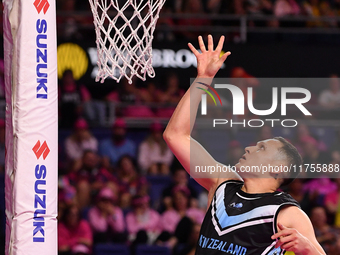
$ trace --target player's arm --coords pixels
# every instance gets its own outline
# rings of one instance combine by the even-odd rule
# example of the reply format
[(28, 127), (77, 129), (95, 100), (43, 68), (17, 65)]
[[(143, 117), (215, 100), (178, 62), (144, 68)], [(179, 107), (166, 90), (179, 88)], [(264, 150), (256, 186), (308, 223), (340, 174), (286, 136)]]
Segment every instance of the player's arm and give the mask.
[[(191, 132), (195, 122), (198, 107), (201, 99), (201, 95), (205, 92), (196, 87), (206, 88), (199, 82), (210, 85), (213, 78), (222, 65), (225, 60), (230, 54), (230, 51), (220, 57), (224, 39), (223, 35), (214, 51), (212, 35), (209, 35), (208, 40), (208, 49), (206, 49), (201, 35), (199, 38), (200, 53), (189, 43), (189, 47), (195, 55), (197, 59), (197, 77), (191, 86), (182, 98), (172, 116), (164, 132), (163, 136), (169, 147), (188, 173), (195, 171), (195, 166), (215, 166), (220, 163), (215, 161), (209, 153), (196, 141), (191, 136)], [(205, 172), (205, 176), (196, 179), (197, 182), (209, 191), (218, 184), (218, 178), (211, 178), (211, 174)], [(230, 178), (240, 179), (238, 175), (234, 173), (230, 174)]]
[(280, 246), (287, 251), (291, 251), (295, 253), (295, 255), (324, 255), (326, 254), (316, 239), (313, 227), (308, 217), (302, 210), (295, 206), (289, 206), (280, 210), (278, 217), (277, 222), (278, 233), (272, 236), (272, 239), (279, 239), (276, 245), (276, 248)]

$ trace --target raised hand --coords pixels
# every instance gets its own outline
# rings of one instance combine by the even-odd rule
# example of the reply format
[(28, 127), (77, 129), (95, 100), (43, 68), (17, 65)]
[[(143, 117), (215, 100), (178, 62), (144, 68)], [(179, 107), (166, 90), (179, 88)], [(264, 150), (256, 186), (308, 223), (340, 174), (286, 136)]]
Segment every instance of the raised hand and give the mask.
[(231, 53), (230, 51), (226, 52), (220, 57), (224, 41), (224, 36), (221, 36), (218, 45), (214, 51), (213, 39), (210, 34), (208, 37), (208, 49), (207, 51), (201, 35), (198, 37), (199, 45), (201, 52), (197, 51), (194, 46), (190, 42), (188, 45), (191, 50), (197, 58), (197, 78), (213, 78), (220, 68), (226, 59)]

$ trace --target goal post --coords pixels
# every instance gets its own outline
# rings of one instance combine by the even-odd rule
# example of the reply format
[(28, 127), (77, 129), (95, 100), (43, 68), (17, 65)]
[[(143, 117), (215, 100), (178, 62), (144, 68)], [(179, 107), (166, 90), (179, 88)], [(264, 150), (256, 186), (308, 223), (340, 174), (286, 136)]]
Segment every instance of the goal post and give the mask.
[(6, 139), (5, 180), (6, 226), (6, 242), (5, 251), (6, 255), (32, 255), (38, 254), (57, 255), (57, 168), (58, 138), (58, 114), (57, 105), (58, 101), (57, 76), (57, 56), (56, 17), (55, 0), (3, 0), (4, 8), (4, 52), (5, 74), (6, 112)]
[(144, 81), (147, 75), (152, 78), (156, 76), (152, 64), (152, 48), (153, 34), (162, 8), (166, 0), (139, 0), (113, 1), (89, 0), (94, 19), (98, 60), (98, 71), (96, 81), (104, 82), (106, 78), (110, 77), (118, 82), (123, 76), (131, 83), (134, 75)]

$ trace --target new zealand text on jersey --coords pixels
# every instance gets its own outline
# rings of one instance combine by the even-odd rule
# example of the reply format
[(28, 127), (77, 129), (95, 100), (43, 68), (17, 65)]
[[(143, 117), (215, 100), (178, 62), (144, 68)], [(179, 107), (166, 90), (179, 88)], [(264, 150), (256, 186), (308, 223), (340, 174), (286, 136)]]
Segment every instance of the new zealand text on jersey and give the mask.
[(202, 235), (200, 235), (199, 242), (199, 246), (201, 246), (203, 248), (210, 249), (219, 250), (228, 254), (241, 255), (246, 255), (247, 250), (246, 248), (233, 243), (227, 244), (227, 242), (220, 240), (212, 238), (209, 238)]

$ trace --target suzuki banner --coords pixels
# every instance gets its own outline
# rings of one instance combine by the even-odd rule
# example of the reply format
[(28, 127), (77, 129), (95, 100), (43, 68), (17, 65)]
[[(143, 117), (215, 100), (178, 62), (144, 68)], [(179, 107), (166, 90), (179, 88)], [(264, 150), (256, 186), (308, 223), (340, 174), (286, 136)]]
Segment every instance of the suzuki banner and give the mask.
[(56, 12), (54, 0), (32, 0), (28, 1), (10, 0), (4, 0), (4, 45), (5, 67), (6, 104), (6, 212), (6, 255), (57, 254), (57, 138), (58, 131), (57, 94), (57, 69)]

